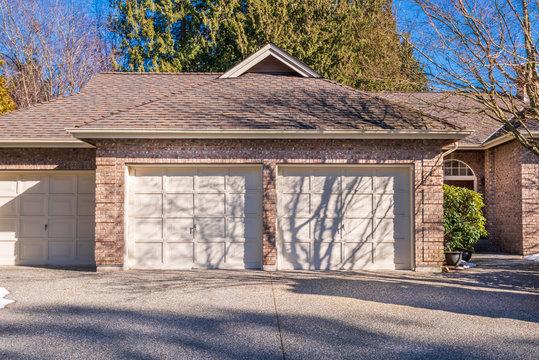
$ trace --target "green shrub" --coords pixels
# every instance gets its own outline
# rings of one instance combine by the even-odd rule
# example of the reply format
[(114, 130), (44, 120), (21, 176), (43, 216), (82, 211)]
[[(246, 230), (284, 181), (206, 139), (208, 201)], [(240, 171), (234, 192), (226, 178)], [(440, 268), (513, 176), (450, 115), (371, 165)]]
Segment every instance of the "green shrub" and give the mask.
[(474, 191), (464, 188), (447, 185), (443, 185), (444, 201), (444, 214), (443, 218), (445, 247), (446, 251), (465, 250), (472, 250), (481, 237), (488, 236), (485, 226), (486, 220), (482, 212), (484, 203), (482, 195)]

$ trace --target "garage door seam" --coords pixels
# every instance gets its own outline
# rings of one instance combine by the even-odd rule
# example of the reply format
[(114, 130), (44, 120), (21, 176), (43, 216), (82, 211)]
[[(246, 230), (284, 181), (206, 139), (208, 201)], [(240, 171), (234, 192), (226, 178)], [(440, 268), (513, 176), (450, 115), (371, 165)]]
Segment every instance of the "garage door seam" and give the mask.
[(284, 345), (283, 336), (281, 328), (280, 319), (277, 307), (277, 302), (275, 292), (273, 277), (273, 276), (270, 272), (270, 280), (272, 293), (274, 308), (277, 324), (278, 333), (279, 337), (281, 350), (282, 354), (282, 359), (285, 360), (286, 358)]

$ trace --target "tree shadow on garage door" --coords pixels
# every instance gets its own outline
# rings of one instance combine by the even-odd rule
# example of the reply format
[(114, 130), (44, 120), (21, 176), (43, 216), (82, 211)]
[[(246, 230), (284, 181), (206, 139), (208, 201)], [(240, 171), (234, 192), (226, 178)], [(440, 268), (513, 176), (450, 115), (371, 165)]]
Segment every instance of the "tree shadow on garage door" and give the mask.
[(323, 273), (309, 273), (309, 277), (299, 273), (286, 273), (287, 280), (295, 282), (292, 291), (297, 293), (344, 297), (387, 304), (400, 305), (423, 309), (438, 310), (461, 314), (474, 315), (495, 318), (505, 318), (539, 323), (539, 312), (537, 306), (539, 299), (538, 285), (539, 270), (536, 266), (531, 272), (527, 269), (519, 271), (514, 268), (507, 270), (502, 269), (449, 276), (442, 274), (435, 276), (422, 276), (415, 274), (407, 275), (397, 272)]
[(362, 167), (339, 167), (322, 165), (306, 170), (283, 170), (280, 193), (278, 230), (280, 242), (279, 252), (281, 261), (280, 269), (320, 269), (324, 270), (373, 268), (396, 269), (411, 269), (412, 256), (410, 212), (411, 207), (409, 183), (410, 181), (409, 170), (405, 168), (396, 169), (391, 167), (368, 168)]
[[(461, 346), (442, 339), (438, 342), (416, 337), (407, 337), (401, 332), (399, 336), (389, 331), (374, 329), (395, 328), (393, 317), (372, 315), (371, 321), (378, 326), (370, 328), (359, 323), (352, 323), (311, 315), (292, 315), (281, 332), (284, 349), (281, 345), (276, 318), (274, 312), (244, 311), (216, 308), (205, 308), (202, 312), (188, 314), (184, 311), (168, 312), (121, 309), (112, 307), (70, 306), (24, 308), (18, 315), (32, 318), (32, 322), (16, 321), (10, 318), (0, 324), (0, 354), (8, 358), (90, 358), (153, 359), (165, 358), (192, 359), (303, 359), (349, 358), (360, 359), (396, 358), (401, 359), (435, 358), (440, 359), (463, 359), (474, 353), (474, 358), (493, 358), (494, 350), (482, 348), (480, 344)], [(518, 339), (503, 339), (504, 343), (522, 347)], [(414, 320), (398, 326), (420, 326)]]

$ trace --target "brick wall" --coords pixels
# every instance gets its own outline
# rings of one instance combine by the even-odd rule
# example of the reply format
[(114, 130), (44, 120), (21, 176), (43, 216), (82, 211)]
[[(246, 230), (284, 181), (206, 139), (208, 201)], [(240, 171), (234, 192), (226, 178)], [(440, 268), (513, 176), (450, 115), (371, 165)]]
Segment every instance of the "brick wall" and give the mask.
[(74, 149), (70, 148), (0, 148), (0, 170), (95, 170), (95, 149), (77, 148)]
[(522, 182), (522, 226), (523, 238), (522, 251), (523, 255), (539, 253), (539, 157), (526, 150), (522, 150), (522, 166), (521, 170)]
[(125, 171), (128, 164), (181, 164), (212, 163), (216, 164), (237, 163), (255, 163), (263, 165), (264, 202), (263, 207), (263, 244), (264, 264), (270, 266), (276, 263), (276, 166), (283, 163), (342, 164), (410, 164), (414, 166), (415, 261), (417, 266), (440, 266), (443, 260), (442, 195), (441, 187), (443, 180), (440, 154), (443, 143), (439, 141), (384, 141), (346, 140), (331, 141), (313, 140), (148, 140), (141, 141), (128, 140), (103, 140), (96, 143), (96, 261), (98, 266), (121, 266), (124, 260), (125, 244), (124, 231)]
[(486, 210), (487, 222), (487, 230), (500, 251), (518, 254), (522, 254), (522, 192), (521, 169), (521, 147), (517, 142), (513, 141), (485, 151), (485, 196), (488, 206)]

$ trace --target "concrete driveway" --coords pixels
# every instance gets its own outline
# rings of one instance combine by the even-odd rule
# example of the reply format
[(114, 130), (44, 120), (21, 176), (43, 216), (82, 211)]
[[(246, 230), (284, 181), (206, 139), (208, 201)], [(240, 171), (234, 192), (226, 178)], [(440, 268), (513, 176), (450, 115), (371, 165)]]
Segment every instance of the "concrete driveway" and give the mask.
[(408, 272), (387, 272), (379, 273), (299, 272), (221, 271), (153, 272), (133, 271), (102, 274), (82, 271), (8, 267), (0, 268), (0, 285), (13, 291), (9, 297), (18, 301), (0, 312), (0, 358), (13, 359), (361, 359), (410, 359), (425, 358), (450, 359), (539, 359), (539, 266), (517, 260), (488, 258), (478, 261), (481, 268), (455, 274), (419, 274)]

